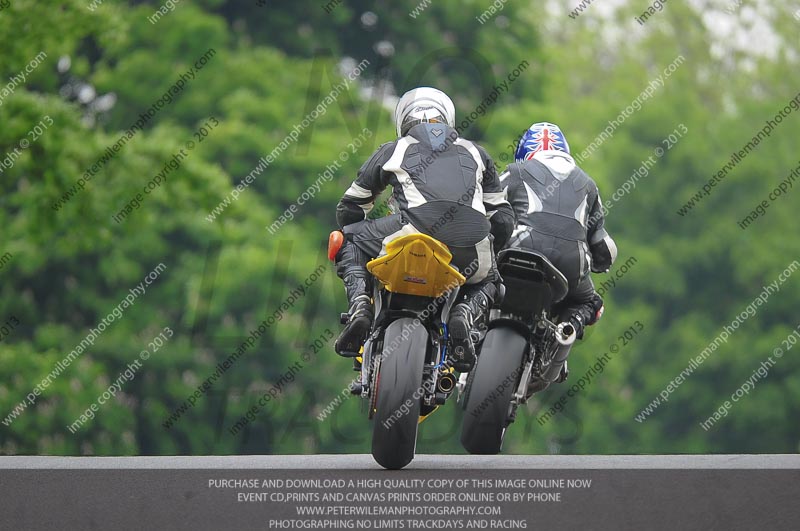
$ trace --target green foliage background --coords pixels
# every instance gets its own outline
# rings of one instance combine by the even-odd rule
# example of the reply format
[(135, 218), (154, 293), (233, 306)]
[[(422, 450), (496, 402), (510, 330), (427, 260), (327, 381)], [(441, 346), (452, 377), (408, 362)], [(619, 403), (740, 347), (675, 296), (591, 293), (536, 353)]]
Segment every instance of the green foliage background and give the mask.
[[(791, 278), (644, 423), (633, 419), (766, 285), (800, 255), (796, 224), (798, 192), (789, 191), (746, 231), (736, 224), (796, 166), (800, 112), (795, 112), (686, 217), (675, 214), (679, 207), (799, 91), (797, 28), (789, 2), (775, 1), (762, 17), (777, 45), (765, 54), (709, 30), (723, 17), (749, 31), (756, 9), (748, 5), (727, 16), (721, 3), (704, 3), (704, 12), (676, 0), (641, 27), (632, 20), (645, 6), (621, 7), (609, 15), (598, 3), (574, 20), (566, 15), (572, 3), (510, 2), (484, 25), (475, 20), (491, 2), (436, 0), (415, 18), (408, 15), (417, 2), (345, 0), (328, 14), (324, 2), (183, 1), (154, 25), (147, 20), (161, 3), (106, 1), (91, 10), (89, 0), (14, 0), (0, 14), (0, 82), (4, 84), (42, 50), (48, 57), (0, 106), (0, 157), (11, 151), (46, 114), (54, 123), (0, 177), (0, 252), (14, 256), (0, 271), (0, 325), (13, 315), (21, 322), (0, 344), (0, 419), (4, 417), (159, 262), (168, 267), (159, 280), (10, 426), (0, 425), (0, 454), (195, 454), (368, 452), (369, 428), (361, 403), (352, 398), (322, 423), (315, 418), (351, 379), (350, 365), (326, 345), (254, 422), (235, 436), (227, 431), (327, 328), (338, 334), (338, 313), (345, 309), (344, 293), (330, 266), (293, 308), (169, 430), (161, 424), (290, 292), (325, 261), (324, 249), (338, 199), (372, 149), (394, 137), (390, 111), (378, 101), (392, 85), (398, 94), (417, 85), (432, 84), (453, 94), (460, 121), (523, 60), (531, 65), (500, 99), (461, 134), (481, 142), (501, 164), (512, 154), (508, 146), (534, 120), (559, 122), (578, 154), (679, 54), (687, 60), (584, 164), (607, 199), (681, 123), (689, 131), (611, 212), (606, 222), (620, 249), (619, 264), (634, 256), (637, 262), (606, 297), (607, 315), (571, 356), (572, 384), (637, 319), (646, 327), (556, 418), (542, 426), (536, 420), (568, 387), (555, 387), (531, 403), (508, 433), (507, 453), (660, 453), (797, 452), (800, 448), (800, 362), (794, 349), (711, 431), (698, 426), (735, 391), (799, 323), (800, 278)], [(343, 78), (338, 64), (344, 58), (371, 61), (361, 78), (212, 223), (205, 217)], [(57, 212), (50, 208), (123, 131), (210, 47), (216, 56), (74, 199)], [(166, 325), (176, 334), (93, 420), (72, 435), (67, 428)], [(121, 225), (111, 219), (212, 116), (221, 122), (178, 169)], [(342, 152), (364, 126), (374, 133), (311, 202), (273, 236), (266, 229)], [(422, 425), (418, 452), (459, 452), (460, 410), (451, 402)], [(110, 111), (97, 114), (59, 92), (69, 82), (87, 83), (118, 98)], [(59, 74), (56, 65), (63, 55), (72, 59), (68, 74)]]

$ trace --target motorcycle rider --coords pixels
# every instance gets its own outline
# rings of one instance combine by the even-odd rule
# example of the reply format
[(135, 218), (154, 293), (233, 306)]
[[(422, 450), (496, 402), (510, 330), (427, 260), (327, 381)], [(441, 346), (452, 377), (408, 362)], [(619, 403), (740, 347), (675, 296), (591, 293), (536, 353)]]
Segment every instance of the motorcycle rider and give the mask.
[[(617, 245), (605, 230), (602, 204), (596, 184), (575, 162), (564, 134), (556, 124), (540, 122), (532, 125), (521, 137), (515, 156), (515, 160), (500, 177), (517, 216), (517, 224), (508, 246), (538, 251), (547, 257), (564, 275), (570, 284), (568, 294), (555, 310), (562, 322), (569, 322), (575, 328), (578, 339), (583, 336), (584, 327), (595, 323), (603, 312), (603, 300), (596, 292), (589, 272), (607, 272), (617, 256)], [(561, 373), (556, 381), (566, 379), (566, 370), (562, 369)]]
[[(385, 254), (386, 244), (398, 237), (416, 233), (428, 234), (447, 245), (453, 256), (452, 264), (468, 277), (449, 316), (450, 351), (455, 354), (455, 369), (461, 372), (469, 371), (475, 362), (474, 347), (470, 332), (474, 324), (486, 315), (494, 300), (498, 281), (493, 244), (499, 248), (505, 245), (513, 230), (514, 214), (498, 179), (493, 160), (480, 146), (459, 136), (455, 128), (455, 108), (450, 98), (438, 89), (421, 86), (404, 94), (397, 104), (394, 115), (398, 139), (381, 145), (360, 168), (357, 178), (346, 191), (337, 206), (337, 222), (346, 238), (335, 258), (338, 276), (343, 280), (349, 304), (346, 326), (334, 344), (336, 352), (347, 357), (355, 357), (367, 337), (373, 319), (372, 278), (365, 266), (370, 259)], [(376, 199), (387, 186), (392, 186), (393, 213), (380, 219), (366, 219)], [(478, 263), (470, 272), (468, 265)]]

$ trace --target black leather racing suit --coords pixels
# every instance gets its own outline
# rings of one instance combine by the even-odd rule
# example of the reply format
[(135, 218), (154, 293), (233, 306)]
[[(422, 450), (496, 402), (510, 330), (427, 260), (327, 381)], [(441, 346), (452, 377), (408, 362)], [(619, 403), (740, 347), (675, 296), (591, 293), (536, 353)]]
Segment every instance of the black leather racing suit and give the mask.
[[(496, 269), (494, 246), (498, 249), (506, 244), (514, 228), (514, 212), (498, 179), (493, 161), (481, 147), (459, 136), (455, 129), (439, 123), (421, 123), (411, 128), (407, 135), (379, 147), (360, 169), (357, 178), (347, 190), (337, 206), (337, 221), (345, 235), (345, 243), (336, 257), (337, 273), (343, 280), (350, 305), (350, 323), (359, 314), (365, 314), (364, 297), (371, 295), (372, 278), (365, 267), (368, 260), (385, 253), (387, 243), (398, 237), (415, 233), (425, 233), (447, 245), (453, 256), (452, 262), (468, 279), (453, 310), (463, 309), (470, 324), (485, 314), (493, 301), (499, 276)], [(388, 186), (392, 187), (393, 214), (379, 219), (366, 219), (377, 198)], [(335, 347), (340, 353), (354, 349), (363, 336), (366, 319), (361, 318), (354, 333), (346, 327)], [(462, 324), (460, 333), (453, 332), (452, 337), (465, 341)]]
[[(454, 129), (442, 124), (421, 123), (413, 127), (406, 136), (381, 146), (362, 166), (356, 179), (344, 194), (337, 207), (337, 221), (345, 234), (347, 242), (351, 242), (371, 259), (385, 252), (385, 245), (394, 238), (413, 233), (425, 233), (445, 243), (453, 255), (453, 263), (462, 271), (477, 259), (477, 266), (468, 271), (468, 284), (477, 284), (487, 279), (496, 280), (492, 239), (497, 249), (505, 245), (513, 230), (514, 214), (496, 174), (492, 160), (481, 147), (460, 137)], [(391, 186), (396, 213), (374, 220), (364, 219), (374, 205), (374, 201), (387, 186)], [(349, 264), (339, 262), (340, 276), (346, 274)]]
[(517, 217), (517, 226), (507, 246), (525, 248), (541, 252), (562, 272), (569, 282), (569, 293), (556, 309), (562, 321), (567, 321), (572, 317), (577, 318), (582, 326), (592, 324), (596, 319), (596, 313), (602, 306), (602, 300), (595, 291), (589, 272), (606, 272), (617, 256), (616, 245), (604, 228), (602, 205), (596, 184), (574, 161), (570, 155), (561, 151), (550, 150), (537, 153), (533, 159), (509, 165), (506, 172), (500, 176)]

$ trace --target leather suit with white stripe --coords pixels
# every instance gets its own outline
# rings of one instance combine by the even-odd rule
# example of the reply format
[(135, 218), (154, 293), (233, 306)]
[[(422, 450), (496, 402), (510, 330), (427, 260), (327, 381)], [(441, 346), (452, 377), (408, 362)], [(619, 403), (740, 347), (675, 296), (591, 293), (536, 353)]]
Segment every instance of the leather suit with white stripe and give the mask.
[(606, 272), (617, 256), (616, 245), (604, 228), (602, 205), (596, 184), (574, 161), (570, 155), (560, 150), (538, 151), (532, 159), (511, 164), (500, 177), (517, 216), (517, 226), (507, 246), (524, 248), (541, 252), (562, 272), (569, 282), (569, 293), (557, 310), (565, 321), (575, 316), (584, 325), (592, 324), (596, 319), (596, 313), (602, 305), (602, 299), (596, 294), (589, 271)]
[[(474, 305), (477, 315), (491, 306), (499, 277), (496, 270), (494, 247), (500, 248), (506, 244), (514, 228), (514, 212), (498, 179), (492, 159), (480, 146), (460, 137), (455, 129), (440, 123), (421, 123), (411, 128), (405, 136), (380, 146), (359, 170), (357, 178), (347, 190), (337, 206), (337, 221), (345, 235), (345, 243), (336, 258), (338, 275), (343, 279), (352, 311), (354, 302), (365, 293), (371, 294), (371, 278), (365, 267), (367, 261), (385, 252), (386, 244), (397, 237), (414, 233), (427, 234), (446, 244), (453, 255), (452, 264), (467, 276), (467, 286), (462, 290), (460, 301)], [(390, 185), (392, 189), (393, 214), (379, 219), (366, 219), (377, 197)], [(337, 351), (341, 352), (343, 346), (338, 344)]]
[[(433, 236), (447, 245), (453, 253), (455, 265), (463, 270), (469, 263), (461, 263), (467, 255), (477, 255), (480, 265), (470, 279), (470, 283), (478, 282), (490, 274), (491, 257), (489, 233), (493, 236), (496, 248), (504, 246), (513, 230), (514, 214), (497, 177), (492, 160), (481, 147), (460, 137), (454, 129), (442, 124), (422, 123), (413, 127), (406, 136), (381, 146), (360, 169), (358, 177), (346, 192), (337, 207), (337, 221), (348, 237), (370, 256), (377, 256), (385, 251), (385, 243), (398, 236), (418, 232)], [(380, 220), (365, 220), (379, 194), (390, 185), (393, 190), (392, 199), (396, 213)]]

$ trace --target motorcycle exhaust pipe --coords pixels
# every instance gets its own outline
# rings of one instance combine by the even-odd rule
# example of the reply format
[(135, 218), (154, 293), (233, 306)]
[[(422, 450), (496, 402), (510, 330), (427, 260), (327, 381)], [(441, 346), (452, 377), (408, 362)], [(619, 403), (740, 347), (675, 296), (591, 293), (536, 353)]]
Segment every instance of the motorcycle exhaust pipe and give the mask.
[(568, 357), (571, 347), (574, 343), (577, 337), (577, 332), (571, 323), (563, 322), (557, 325), (556, 334), (556, 338), (558, 345), (554, 354), (553, 360), (545, 374), (545, 379), (550, 382), (554, 382), (559, 378), (562, 368)]
[(452, 373), (442, 373), (437, 380), (436, 387), (439, 392), (444, 393), (450, 393), (455, 388), (456, 384), (456, 380)]
[(561, 322), (557, 327), (557, 333), (556, 338), (560, 345), (565, 346), (571, 346), (575, 341), (577, 337), (577, 332), (572, 324), (565, 322)]

